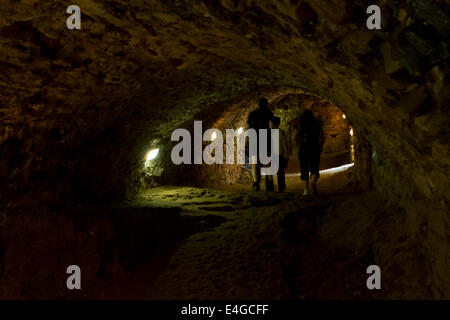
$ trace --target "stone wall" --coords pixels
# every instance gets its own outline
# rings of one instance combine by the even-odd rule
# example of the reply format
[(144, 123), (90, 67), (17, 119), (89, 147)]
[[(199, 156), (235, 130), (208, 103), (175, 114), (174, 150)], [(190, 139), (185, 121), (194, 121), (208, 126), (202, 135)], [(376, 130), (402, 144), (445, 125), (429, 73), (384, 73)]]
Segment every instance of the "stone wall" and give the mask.
[(350, 127), (346, 119), (343, 118), (343, 114), (338, 107), (326, 103), (325, 105), (313, 106), (312, 110), (316, 115), (320, 122), (322, 122), (326, 141), (323, 152), (326, 154), (329, 153), (338, 153), (345, 152), (350, 153), (350, 146), (351, 142)]
[(293, 158), (297, 158), (298, 146), (293, 136), (300, 120), (301, 114), (308, 109), (312, 110), (316, 117), (322, 125), (325, 137), (325, 143), (322, 156), (321, 169), (327, 169), (350, 163), (351, 161), (351, 145), (350, 126), (346, 117), (344, 120), (344, 114), (339, 108), (328, 101), (316, 96), (305, 94), (299, 95), (289, 95), (274, 101), (272, 107), (275, 115), (282, 119), (281, 129), (285, 131), (290, 139), (290, 147)]

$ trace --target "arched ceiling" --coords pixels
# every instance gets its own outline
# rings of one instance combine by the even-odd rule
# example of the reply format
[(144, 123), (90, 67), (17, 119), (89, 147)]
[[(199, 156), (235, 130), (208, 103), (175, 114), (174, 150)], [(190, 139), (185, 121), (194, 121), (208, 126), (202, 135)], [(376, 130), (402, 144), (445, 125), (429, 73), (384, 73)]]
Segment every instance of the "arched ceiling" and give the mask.
[[(133, 168), (141, 159), (149, 143), (155, 139), (167, 139), (175, 128), (185, 126), (212, 108), (226, 109), (234, 100), (257, 95), (269, 95), (281, 88), (300, 90), (323, 97), (340, 107), (348, 115), (357, 131), (369, 139), (377, 151), (394, 166), (426, 172), (431, 165), (435, 179), (441, 180), (448, 162), (449, 147), (440, 139), (448, 132), (448, 82), (446, 76), (448, 69), (448, 18), (444, 1), (400, 1), (398, 5), (383, 4), (383, 31), (370, 31), (365, 26), (368, 1), (171, 1), (77, 1), (82, 11), (82, 30), (65, 29), (66, 6), (59, 1), (9, 1), (0, 14), (0, 93), (1, 149), (9, 152), (3, 158), (2, 176), (9, 176), (23, 188), (31, 178), (42, 180), (38, 175), (58, 166), (64, 176), (96, 175), (112, 187), (99, 194), (122, 190), (135, 180)], [(446, 160), (420, 158), (424, 154), (446, 153)], [(421, 192), (430, 196), (436, 191), (429, 180)], [(57, 188), (70, 190), (66, 181)], [(78, 183), (95, 183), (90, 179)]]

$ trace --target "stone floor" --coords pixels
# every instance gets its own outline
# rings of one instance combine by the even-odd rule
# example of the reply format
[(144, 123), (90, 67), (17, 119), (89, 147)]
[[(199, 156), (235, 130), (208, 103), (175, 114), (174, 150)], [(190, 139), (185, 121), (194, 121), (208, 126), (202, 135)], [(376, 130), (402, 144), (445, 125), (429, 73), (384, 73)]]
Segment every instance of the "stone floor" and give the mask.
[[(351, 185), (351, 170), (337, 174), (323, 176), (319, 188), (320, 195), (316, 197), (300, 197), (301, 186), (297, 178), (288, 178), (288, 193), (248, 192), (248, 186), (239, 185), (221, 190), (213, 190), (185, 187), (161, 187), (150, 190), (128, 205), (135, 207), (180, 208), (182, 216), (201, 219), (201, 224), (208, 227), (185, 238), (158, 257), (154, 257), (136, 269), (127, 285), (128, 291), (116, 283), (118, 298), (126, 291), (136, 298), (163, 299), (381, 299), (399, 296), (409, 297), (408, 277), (393, 284), (383, 282), (383, 290), (375, 292), (366, 288), (367, 266), (378, 264), (372, 251), (383, 244), (374, 242), (377, 217), (390, 215), (374, 193), (358, 193)], [(385, 272), (383, 280), (389, 282), (393, 276), (391, 272)], [(421, 297), (421, 291), (414, 291), (415, 297)], [(150, 278), (148, 270), (155, 270)]]
[[(28, 240), (23, 244), (25, 251), (28, 242), (34, 242), (32, 255), (42, 254), (29, 261), (30, 265), (47, 263), (49, 270), (59, 270), (58, 263), (79, 259), (85, 279), (82, 292), (68, 292), (63, 286), (55, 287), (54, 283), (64, 281), (49, 277), (46, 283), (41, 276), (54, 271), (40, 271), (40, 276), (14, 273), (13, 262), (5, 273), (10, 282), (4, 282), (3, 295), (13, 297), (14, 278), (28, 279), (18, 297), (86, 299), (335, 299), (423, 298), (428, 296), (417, 275), (416, 268), (408, 265), (409, 257), (414, 256), (404, 234), (401, 221), (391, 221), (399, 214), (393, 214), (373, 192), (359, 192), (352, 182), (352, 169), (343, 172), (321, 176), (317, 197), (303, 197), (299, 177), (289, 177), (287, 181), (288, 193), (248, 192), (249, 185), (237, 185), (215, 190), (189, 187), (165, 186), (148, 190), (135, 200), (106, 207), (76, 208), (74, 227), (67, 222), (56, 222), (61, 234), (59, 240)], [(382, 290), (374, 292), (366, 289), (367, 267), (374, 264), (382, 268)], [(74, 250), (62, 253), (61, 245), (70, 243)], [(32, 290), (32, 286), (40, 286), (40, 291)], [(28, 264), (18, 257), (22, 266)], [(58, 252), (55, 259), (52, 247)], [(73, 238), (61, 239), (72, 234)]]
[[(165, 187), (154, 189), (142, 195), (132, 205), (182, 208), (182, 215), (204, 217), (205, 223), (213, 216), (224, 218), (218, 227), (195, 234), (183, 240), (174, 252), (166, 267), (157, 278), (149, 291), (149, 298), (160, 299), (258, 299), (317, 298), (370, 298), (380, 296), (367, 291), (364, 264), (371, 265), (368, 238), (362, 236), (370, 226), (371, 221), (354, 229), (362, 239), (346, 236), (349, 221), (368, 211), (352, 202), (353, 194), (341, 194), (345, 189), (330, 193), (330, 188), (336, 188), (348, 178), (348, 173), (325, 178), (318, 191), (326, 193), (315, 198), (300, 198), (300, 185), (295, 178), (288, 178), (289, 193), (243, 192), (249, 186), (234, 186), (232, 190), (207, 190), (192, 188)], [(351, 212), (348, 207), (355, 207)], [(335, 237), (342, 238), (338, 242)]]

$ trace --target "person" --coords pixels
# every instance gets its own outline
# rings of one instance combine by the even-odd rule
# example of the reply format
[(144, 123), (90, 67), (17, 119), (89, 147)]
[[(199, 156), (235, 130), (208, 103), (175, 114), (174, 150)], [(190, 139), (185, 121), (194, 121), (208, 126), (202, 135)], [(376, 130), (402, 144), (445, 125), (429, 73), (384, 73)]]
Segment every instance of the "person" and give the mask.
[(286, 187), (285, 178), (285, 171), (287, 167), (289, 155), (288, 146), (286, 135), (284, 131), (279, 128), (281, 121), (280, 117), (275, 117), (270, 123), (270, 129), (279, 129), (279, 151), (278, 155), (279, 157), (279, 169), (277, 173), (278, 188), (281, 193), (285, 191)]
[(298, 131), (299, 157), (301, 172), (301, 180), (305, 182), (305, 186), (303, 195), (305, 196), (309, 195), (309, 181), (311, 180), (313, 194), (317, 195), (317, 182), (320, 177), (319, 169), (320, 161), (323, 145), (325, 141), (324, 135), (322, 127), (315, 117), (311, 110), (307, 110), (301, 115)]
[[(273, 113), (268, 107), (268, 100), (265, 98), (261, 98), (259, 102), (259, 108), (251, 112), (249, 115), (247, 123), (248, 123), (248, 128), (256, 130), (258, 139), (258, 145), (257, 150), (259, 150), (259, 130), (264, 129), (268, 130), (267, 140), (268, 149), (266, 150), (271, 150), (270, 145), (270, 128), (269, 123), (274, 117)], [(254, 191), (260, 191), (261, 171), (261, 165), (258, 153), (256, 156), (252, 154), (253, 159), (256, 164), (252, 164), (253, 188)], [(265, 180), (266, 186), (267, 191), (274, 191), (273, 177), (268, 175)]]

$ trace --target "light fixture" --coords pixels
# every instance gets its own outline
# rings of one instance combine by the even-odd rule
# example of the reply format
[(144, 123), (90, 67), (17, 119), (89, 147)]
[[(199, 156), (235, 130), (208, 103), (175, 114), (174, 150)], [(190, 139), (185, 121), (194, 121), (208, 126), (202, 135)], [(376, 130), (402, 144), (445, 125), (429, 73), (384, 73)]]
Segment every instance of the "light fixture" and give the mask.
[(241, 126), (237, 131), (238, 136), (239, 135), (242, 134), (244, 130), (243, 129)]
[(343, 119), (346, 119), (346, 115), (344, 113), (343, 115)]
[(211, 141), (215, 141), (217, 138), (217, 133), (215, 132), (213, 132), (211, 136)]
[(148, 152), (146, 156), (146, 160), (147, 162), (153, 160), (157, 157), (159, 153), (159, 149), (157, 148), (155, 149), (153, 149)]
[[(342, 172), (347, 170), (355, 166), (354, 162), (349, 164), (343, 165), (342, 166), (329, 169), (323, 170), (320, 171), (320, 174), (324, 174), (324, 175), (328, 174), (332, 174)], [(299, 173), (287, 173), (286, 176), (291, 177), (296, 177), (302, 175)]]
[(353, 136), (354, 134), (353, 127), (350, 131), (350, 135)]

